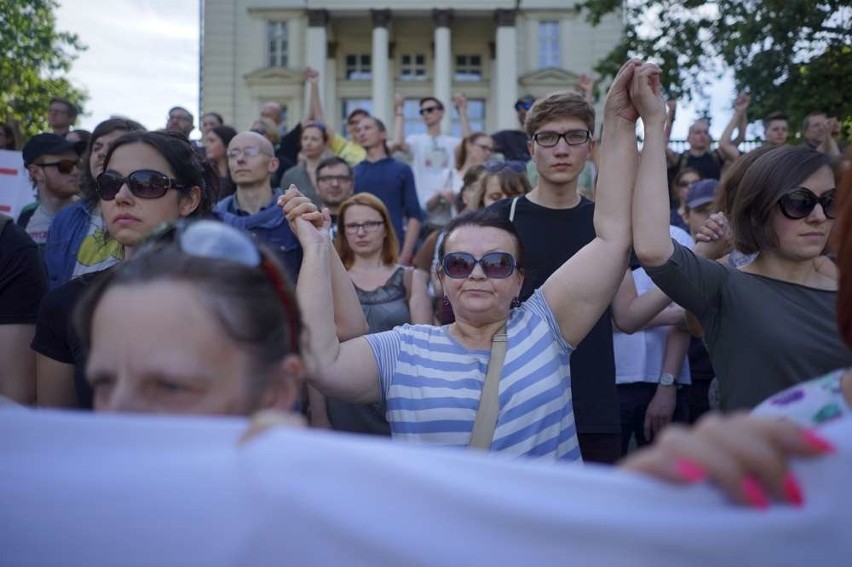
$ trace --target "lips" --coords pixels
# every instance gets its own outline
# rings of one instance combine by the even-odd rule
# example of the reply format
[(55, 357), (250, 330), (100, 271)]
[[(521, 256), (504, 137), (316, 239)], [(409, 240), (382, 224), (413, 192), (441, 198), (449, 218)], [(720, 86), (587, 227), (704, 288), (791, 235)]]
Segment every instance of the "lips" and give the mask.
[(126, 214), (121, 214), (116, 216), (113, 220), (113, 224), (123, 224), (138, 223), (142, 220), (132, 215), (124, 213)]

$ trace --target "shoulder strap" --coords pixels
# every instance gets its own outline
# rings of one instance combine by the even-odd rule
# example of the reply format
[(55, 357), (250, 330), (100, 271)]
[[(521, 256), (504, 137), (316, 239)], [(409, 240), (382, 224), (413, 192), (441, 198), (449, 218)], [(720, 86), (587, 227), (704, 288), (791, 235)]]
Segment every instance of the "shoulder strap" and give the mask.
[(478, 408), (468, 448), (489, 450), (493, 439), (499, 412), (499, 382), (506, 353), (508, 340), (505, 323), (492, 339), (491, 352)]
[(406, 301), (410, 301), (412, 290), (412, 283), (413, 273), (415, 268), (411, 267), (403, 267), (403, 283), (405, 288), (406, 296)]
[(520, 197), (521, 196), (517, 196), (513, 198), (510, 208), (509, 217), (509, 221), (513, 223), (516, 208), (517, 202)]

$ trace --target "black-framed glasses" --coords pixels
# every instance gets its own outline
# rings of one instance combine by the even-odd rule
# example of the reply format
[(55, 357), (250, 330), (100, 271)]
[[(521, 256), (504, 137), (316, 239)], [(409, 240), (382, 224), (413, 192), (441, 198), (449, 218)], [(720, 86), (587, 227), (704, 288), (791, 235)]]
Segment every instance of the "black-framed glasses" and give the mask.
[(509, 169), (517, 173), (526, 173), (526, 166), (525, 162), (517, 160), (507, 160), (505, 161), (490, 161), (485, 163), (484, 167), (487, 173), (496, 173), (505, 169)]
[(56, 167), (58, 171), (62, 174), (69, 174), (73, 172), (74, 168), (80, 166), (80, 160), (64, 159), (56, 162), (37, 164), (41, 167)]
[(162, 225), (141, 243), (135, 251), (134, 258), (160, 249), (163, 243), (176, 242), (181, 252), (190, 256), (226, 261), (261, 270), (272, 285), (288, 317), (290, 332), (290, 344), (291, 352), (299, 352), (299, 340), (296, 313), (298, 313), (293, 295), (289, 292), (286, 277), (267, 253), (262, 250), (251, 235), (222, 222), (211, 220), (180, 220), (175, 222)]
[(469, 277), (478, 263), (485, 276), (494, 279), (504, 279), (509, 277), (514, 271), (517, 266), (514, 257), (506, 252), (492, 252), (484, 255), (477, 260), (472, 254), (464, 252), (452, 252), (445, 255), (441, 263), (442, 270), (449, 278), (460, 279)]
[(169, 189), (186, 189), (190, 186), (181, 183), (165, 174), (154, 170), (136, 170), (125, 177), (112, 170), (107, 170), (96, 177), (96, 190), (101, 200), (110, 201), (115, 199), (122, 186), (126, 184), (133, 195), (138, 198), (145, 199), (156, 199), (165, 195)]
[(384, 226), (384, 221), (366, 221), (361, 223), (344, 223), (344, 229), (347, 234), (354, 235), (358, 233), (362, 229), (368, 233), (372, 233), (378, 231), (380, 227)]
[(422, 116), (427, 114), (431, 114), (431, 113), (441, 109), (441, 107), (437, 106), (432, 106), (430, 107), (426, 107), (420, 108), (419, 113)]
[(343, 184), (352, 181), (352, 177), (345, 175), (323, 175), (317, 177), (317, 181), (320, 182), (330, 183), (335, 181), (340, 184)]
[(589, 141), (591, 134), (589, 130), (581, 129), (575, 129), (561, 133), (553, 131), (542, 131), (533, 135), (532, 138), (539, 146), (547, 148), (554, 147), (558, 144), (560, 139), (564, 139), (569, 146), (574, 146), (583, 144)]
[(836, 189), (832, 188), (819, 196), (809, 189), (804, 187), (797, 187), (783, 195), (778, 201), (779, 208), (784, 216), (790, 219), (796, 220), (808, 217), (812, 212), (818, 203), (821, 205), (824, 213), (827, 218), (832, 219), (836, 218), (837, 210)]

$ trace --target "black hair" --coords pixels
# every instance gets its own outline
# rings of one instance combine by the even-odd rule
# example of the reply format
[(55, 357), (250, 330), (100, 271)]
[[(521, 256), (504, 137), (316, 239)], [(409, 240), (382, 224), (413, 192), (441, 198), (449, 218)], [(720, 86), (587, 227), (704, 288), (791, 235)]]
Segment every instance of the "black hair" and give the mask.
[(345, 160), (337, 156), (333, 156), (322, 160), (318, 164), (316, 168), (316, 172), (317, 178), (320, 174), (321, 170), (338, 165), (345, 165), (347, 169), (349, 177), (350, 175), (351, 177), (353, 173), (351, 165)]
[(424, 97), (419, 100), (419, 106), (422, 107), (424, 103), (431, 101), (435, 102), (439, 108), (440, 110), (444, 110), (444, 106), (442, 102), (438, 99), (434, 97), (430, 96), (426, 96), (428, 97)]
[(145, 127), (141, 124), (133, 120), (122, 118), (110, 118), (99, 123), (95, 128), (92, 133), (82, 158), (84, 165), (82, 169), (81, 191), (84, 201), (91, 206), (95, 204), (99, 199), (96, 189), (95, 182), (95, 177), (101, 172), (97, 172), (93, 175), (89, 166), (91, 153), (94, 145), (98, 139), (104, 136), (117, 131), (131, 132), (138, 131), (146, 131)]

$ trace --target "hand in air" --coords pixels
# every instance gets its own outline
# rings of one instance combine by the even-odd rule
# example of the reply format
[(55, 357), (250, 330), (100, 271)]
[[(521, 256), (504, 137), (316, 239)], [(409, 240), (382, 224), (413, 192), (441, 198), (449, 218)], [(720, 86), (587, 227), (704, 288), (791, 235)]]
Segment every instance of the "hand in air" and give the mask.
[(296, 185), (291, 185), (288, 189), (278, 200), (277, 204), (287, 219), (294, 233), (304, 248), (312, 244), (329, 242), (329, 230), (331, 222), (330, 214), (327, 209), (320, 212), (315, 204), (297, 190)]
[(624, 468), (680, 484), (693, 484), (707, 480), (717, 485), (732, 501), (758, 508), (766, 508), (774, 501), (800, 506), (804, 504), (805, 496), (796, 478), (788, 469), (788, 462), (795, 457), (811, 458), (831, 453), (834, 449), (830, 444), (814, 433), (786, 420), (757, 418), (743, 414), (724, 416), (711, 414), (701, 419), (692, 430), (676, 424), (668, 425), (650, 447), (636, 452), (621, 463)]
[(750, 95), (746, 93), (740, 93), (735, 101), (734, 107), (737, 112), (741, 113), (746, 111), (750, 103)]
[(394, 96), (394, 109), (397, 110), (402, 110), (404, 103), (404, 96), (399, 93), (395, 93)]
[(456, 93), (453, 97), (453, 103), (458, 112), (462, 112), (466, 111), (467, 107), (467, 99), (465, 95), (461, 93)]
[(631, 100), (629, 91), (635, 70), (641, 66), (642, 62), (637, 59), (631, 59), (624, 63), (616, 75), (612, 83), (608, 92), (604, 108), (604, 120), (617, 117), (632, 123), (635, 123), (640, 116)]
[(661, 94), (661, 69), (653, 63), (646, 63), (634, 70), (630, 86), (630, 98), (636, 110), (645, 122), (656, 119), (662, 122), (666, 116)]

